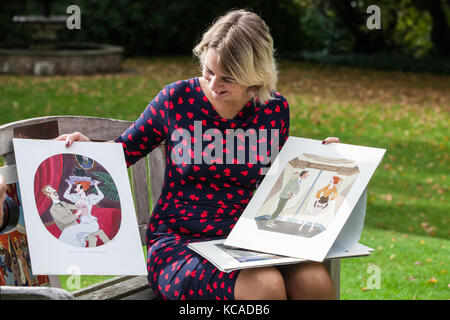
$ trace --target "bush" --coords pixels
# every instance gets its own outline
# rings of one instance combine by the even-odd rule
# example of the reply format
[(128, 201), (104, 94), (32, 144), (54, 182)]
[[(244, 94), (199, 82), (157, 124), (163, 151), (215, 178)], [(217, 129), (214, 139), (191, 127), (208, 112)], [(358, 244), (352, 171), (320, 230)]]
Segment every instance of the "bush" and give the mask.
[[(282, 51), (287, 50), (301, 50), (303, 44), (300, 40), (300, 7), (295, 4), (295, 0), (281, 0), (277, 1), (267, 0), (211, 0), (207, 2), (200, 0), (181, 1), (177, 0), (158, 0), (144, 1), (122, 0), (58, 0), (53, 2), (51, 11), (53, 15), (65, 15), (67, 6), (75, 4), (81, 8), (81, 30), (62, 30), (59, 36), (62, 41), (75, 41), (108, 43), (124, 46), (126, 56), (137, 55), (190, 54), (195, 43), (199, 41), (202, 34), (216, 17), (234, 8), (247, 8), (261, 15), (270, 27), (278, 49)], [(0, 41), (14, 42), (18, 39), (27, 39), (27, 35), (21, 26), (11, 22), (13, 15), (36, 14), (42, 14), (42, 7), (37, 0), (30, 1), (18, 0), (5, 0), (0, 17)]]
[(401, 71), (408, 72), (424, 72), (447, 75), (450, 74), (450, 60), (442, 57), (414, 58), (397, 53), (383, 52), (372, 54), (343, 53), (337, 54), (330, 54), (322, 52), (317, 52), (302, 51), (298, 52), (285, 53), (282, 57), (289, 59), (306, 61), (320, 63), (370, 69), (379, 70)]

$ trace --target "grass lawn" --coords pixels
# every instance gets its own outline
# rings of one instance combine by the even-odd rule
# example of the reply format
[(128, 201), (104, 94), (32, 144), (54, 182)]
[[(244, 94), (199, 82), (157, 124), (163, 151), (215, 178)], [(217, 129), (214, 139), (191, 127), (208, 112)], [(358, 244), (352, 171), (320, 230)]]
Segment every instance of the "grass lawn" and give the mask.
[[(450, 180), (449, 149), (450, 76), (394, 72), (379, 72), (342, 67), (317, 65), (299, 62), (281, 61), (278, 91), (287, 97), (291, 107), (290, 135), (318, 139), (336, 135), (345, 143), (388, 149), (386, 154), (369, 185), (366, 225), (360, 242), (377, 249), (370, 257), (342, 260), (341, 294), (343, 299), (450, 299), (450, 278), (448, 273), (450, 240), (448, 214), (450, 210), (449, 192)], [(123, 63), (127, 71), (118, 75), (61, 77), (32, 77), (0, 76), (0, 124), (27, 118), (51, 115), (84, 115), (134, 120), (165, 84), (198, 75), (198, 67), (188, 56), (179, 58), (129, 59)], [(379, 289), (369, 286), (374, 270), (379, 270)], [(99, 278), (82, 276), (82, 287)], [(67, 278), (61, 277), (63, 284)]]

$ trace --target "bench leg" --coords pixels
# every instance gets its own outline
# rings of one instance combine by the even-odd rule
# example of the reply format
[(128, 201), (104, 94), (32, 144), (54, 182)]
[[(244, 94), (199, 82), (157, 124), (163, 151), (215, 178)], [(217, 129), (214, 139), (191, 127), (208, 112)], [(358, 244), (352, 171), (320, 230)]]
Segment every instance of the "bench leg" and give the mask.
[(338, 258), (334, 259), (330, 259), (324, 262), (325, 265), (329, 273), (334, 284), (335, 292), (335, 297), (336, 299), (340, 299), (340, 260), (341, 259)]

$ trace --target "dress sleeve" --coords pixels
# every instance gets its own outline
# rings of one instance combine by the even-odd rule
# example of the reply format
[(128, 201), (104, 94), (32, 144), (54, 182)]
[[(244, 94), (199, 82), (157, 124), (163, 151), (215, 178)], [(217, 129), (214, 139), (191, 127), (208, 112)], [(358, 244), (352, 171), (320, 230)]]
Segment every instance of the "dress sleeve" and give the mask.
[(284, 98), (281, 106), (282, 110), (280, 121), (281, 127), (280, 125), (279, 150), (280, 151), (284, 144), (287, 140), (289, 136), (290, 115), (288, 101)]
[[(277, 100), (273, 102), (275, 106), (274, 109), (279, 115), (277, 117), (270, 121), (271, 126), (277, 130), (276, 135), (278, 135), (278, 139), (269, 143), (275, 143), (275, 146), (271, 146), (267, 151), (267, 157), (271, 158), (265, 169), (260, 171), (260, 175), (256, 183), (256, 188), (258, 188), (264, 177), (267, 171), (278, 154), (284, 145), (287, 140), (289, 136), (289, 130), (290, 118), (289, 105), (286, 98), (277, 93), (276, 94)], [(279, 151), (275, 154), (272, 154), (272, 147), (274, 151)], [(276, 150), (276, 144), (278, 144), (278, 150)]]
[(165, 139), (168, 132), (168, 126), (167, 122), (169, 109), (169, 100), (168, 87), (165, 87), (148, 105), (138, 119), (134, 121), (132, 125), (120, 136), (114, 141), (123, 145), (127, 167), (131, 166), (141, 158), (145, 156), (160, 144)]

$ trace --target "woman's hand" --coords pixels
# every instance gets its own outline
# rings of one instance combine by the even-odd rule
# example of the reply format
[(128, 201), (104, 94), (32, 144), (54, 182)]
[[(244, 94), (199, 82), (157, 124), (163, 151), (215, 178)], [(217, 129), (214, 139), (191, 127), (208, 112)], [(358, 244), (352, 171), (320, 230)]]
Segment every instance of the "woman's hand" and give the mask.
[(70, 147), (73, 143), (73, 142), (78, 141), (90, 142), (90, 139), (86, 136), (79, 132), (75, 132), (70, 134), (65, 134), (61, 135), (54, 139), (57, 141), (65, 141), (65, 143), (66, 147)]
[(340, 142), (339, 138), (335, 137), (328, 137), (326, 138), (322, 141), (322, 144), (339, 143), (340, 143)]

